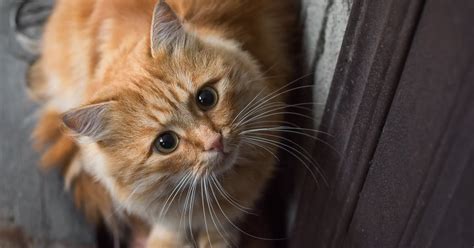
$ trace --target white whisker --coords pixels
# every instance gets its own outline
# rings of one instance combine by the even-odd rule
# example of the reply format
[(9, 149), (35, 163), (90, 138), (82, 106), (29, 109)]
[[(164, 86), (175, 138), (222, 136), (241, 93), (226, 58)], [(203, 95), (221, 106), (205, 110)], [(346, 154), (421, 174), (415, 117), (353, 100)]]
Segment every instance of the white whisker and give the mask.
[(217, 197), (213, 189), (214, 188), (211, 188), (211, 192), (220, 210), (224, 217), (228, 222), (234, 228), (240, 232), (248, 236), (256, 239), (268, 241), (285, 240), (284, 238), (274, 239), (268, 238), (264, 238), (256, 236), (244, 231), (235, 224), (233, 222), (225, 213), (219, 202), (217, 201)]
[[(163, 205), (163, 206), (160, 212), (159, 216), (160, 220), (167, 212), (173, 201), (178, 193), (185, 183), (187, 179), (191, 174), (191, 172), (187, 172), (179, 181), (177, 185), (174, 188)], [(171, 201), (169, 200), (172, 199)]]
[(201, 194), (202, 210), (204, 218), (205, 228), (207, 235), (208, 240), (211, 247), (212, 248), (212, 242), (210, 238), (209, 232), (207, 224), (206, 211), (204, 203), (204, 193), (203, 182), (201, 179), (200, 183), (201, 187)]
[[(209, 213), (213, 222), (217, 232), (227, 245), (228, 246), (233, 247), (234, 245), (229, 244), (229, 243), (225, 237), (220, 230), (221, 228), (224, 233), (225, 231), (225, 229), (223, 227), (221, 222), (220, 222), (218, 217), (215, 211), (212, 203), (212, 199), (210, 199), (208, 190), (207, 186), (211, 187), (213, 186), (209, 184), (208, 180), (209, 180), (207, 176), (204, 180), (205, 184), (204, 185), (206, 199), (209, 211)], [(216, 216), (217, 222), (214, 219), (214, 215)], [(218, 201), (218, 199), (214, 199), (217, 201)], [(218, 223), (219, 225), (216, 224)]]
[(255, 215), (255, 213), (251, 212), (252, 209), (241, 205), (233, 196), (228, 193), (220, 183), (216, 177), (215, 175), (211, 175), (211, 182), (215, 185), (219, 192), (223, 197), (226, 200), (232, 205), (241, 211), (246, 213), (248, 214)]
[[(249, 136), (248, 138), (255, 140), (253, 141), (262, 142), (271, 145), (284, 150), (300, 161), (310, 173), (312, 177), (316, 184), (318, 183), (317, 177), (307, 163), (308, 162), (314, 166), (319, 173), (319, 170), (316, 165), (313, 165), (314, 161), (310, 159), (304, 154), (298, 150), (292, 147), (281, 142), (263, 138), (258, 136)], [(301, 159), (297, 154), (304, 158), (305, 160)]]
[(243, 135), (252, 133), (256, 133), (259, 134), (266, 131), (272, 132), (292, 133), (304, 136), (313, 139), (326, 145), (330, 148), (340, 156), (341, 156), (340, 152), (333, 146), (322, 139), (315, 135), (312, 135), (301, 131), (305, 131), (318, 133), (325, 134), (329, 136), (334, 137), (333, 136), (325, 132), (324, 132), (317, 130), (305, 128), (298, 128), (282, 126), (281, 126), (276, 127), (264, 128), (259, 128), (249, 129), (241, 132), (240, 134)]

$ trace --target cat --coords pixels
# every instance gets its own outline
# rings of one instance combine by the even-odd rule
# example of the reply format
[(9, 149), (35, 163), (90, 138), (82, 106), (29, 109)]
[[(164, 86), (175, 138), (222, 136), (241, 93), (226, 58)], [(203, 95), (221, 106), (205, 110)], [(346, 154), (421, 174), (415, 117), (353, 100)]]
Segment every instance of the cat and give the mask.
[(44, 152), (41, 163), (45, 169), (57, 166), (62, 170), (67, 188), (73, 188), (76, 204), (84, 210), (87, 218), (96, 224), (103, 221), (116, 233), (122, 223), (149, 228), (143, 247), (236, 247), (242, 230), (235, 224), (245, 217), (263, 191), (275, 168), (277, 147), (281, 139), (279, 128), (283, 123), (289, 81), (293, 73), (290, 45), (294, 20), (290, 1), (256, 0), (100, 0), (58, 0), (46, 25), (42, 41), (41, 55), (30, 69), (28, 90), (31, 97), (41, 103), (41, 116), (33, 133), (34, 145)]

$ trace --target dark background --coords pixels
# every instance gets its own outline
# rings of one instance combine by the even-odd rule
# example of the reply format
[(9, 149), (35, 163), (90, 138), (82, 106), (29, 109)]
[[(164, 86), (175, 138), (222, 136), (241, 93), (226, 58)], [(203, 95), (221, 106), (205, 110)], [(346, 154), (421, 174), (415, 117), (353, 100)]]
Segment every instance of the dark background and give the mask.
[(318, 145), (314, 151), (329, 178), (329, 187), (315, 187), (306, 183), (290, 247), (474, 247), (474, 241), (474, 163), (474, 0), (404, 0), (376, 1), (362, 0), (354, 2), (323, 119), (321, 129), (336, 136), (334, 146), (342, 155), (334, 154), (324, 146)]

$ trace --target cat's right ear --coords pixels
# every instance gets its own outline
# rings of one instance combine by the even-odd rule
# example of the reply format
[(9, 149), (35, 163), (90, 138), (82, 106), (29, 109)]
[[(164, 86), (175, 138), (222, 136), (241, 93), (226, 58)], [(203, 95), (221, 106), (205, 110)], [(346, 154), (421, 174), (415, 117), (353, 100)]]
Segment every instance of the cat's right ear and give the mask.
[(107, 127), (111, 120), (111, 111), (115, 102), (113, 101), (106, 102), (88, 105), (71, 110), (63, 114), (62, 119), (66, 127), (71, 130), (75, 134), (81, 136), (85, 136), (91, 138), (95, 140), (99, 140), (103, 138), (107, 132), (108, 128)]
[(155, 5), (153, 13), (150, 38), (151, 42), (151, 53), (153, 57), (155, 57), (160, 48), (174, 49), (178, 47), (185, 46), (188, 38), (186, 33), (178, 17), (171, 7), (163, 0), (159, 0), (159, 2)]

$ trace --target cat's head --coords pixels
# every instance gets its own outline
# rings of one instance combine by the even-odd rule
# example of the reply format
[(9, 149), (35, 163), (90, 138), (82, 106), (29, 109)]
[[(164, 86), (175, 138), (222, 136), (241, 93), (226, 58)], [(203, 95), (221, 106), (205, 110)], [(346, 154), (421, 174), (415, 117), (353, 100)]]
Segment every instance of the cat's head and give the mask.
[[(189, 184), (201, 177), (211, 174), (218, 176), (230, 172), (241, 163), (271, 157), (269, 152), (252, 145), (251, 138), (244, 138), (242, 131), (279, 121), (281, 117), (277, 110), (273, 115), (265, 113), (272, 103), (275, 107), (281, 96), (271, 94), (274, 89), (266, 83), (258, 65), (250, 56), (236, 45), (212, 36), (201, 37), (186, 30), (168, 5), (163, 1), (155, 8), (149, 41), (135, 47), (127, 58), (122, 58), (109, 70), (104, 73), (103, 80), (111, 83), (98, 91), (87, 105), (64, 113), (64, 122), (84, 143), (84, 162), (95, 175), (108, 186), (119, 200), (147, 201), (162, 197), (164, 200), (180, 182)], [(271, 166), (271, 163), (260, 163), (261, 167)]]

